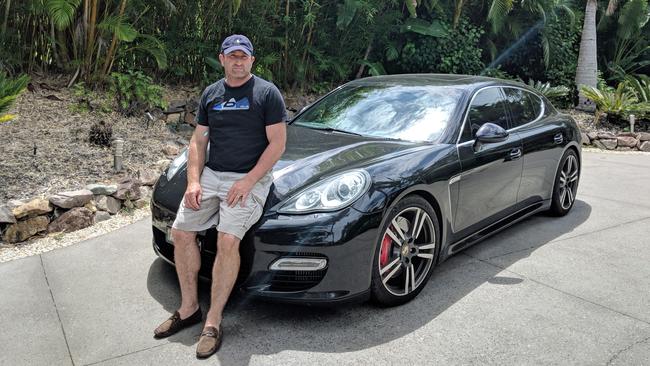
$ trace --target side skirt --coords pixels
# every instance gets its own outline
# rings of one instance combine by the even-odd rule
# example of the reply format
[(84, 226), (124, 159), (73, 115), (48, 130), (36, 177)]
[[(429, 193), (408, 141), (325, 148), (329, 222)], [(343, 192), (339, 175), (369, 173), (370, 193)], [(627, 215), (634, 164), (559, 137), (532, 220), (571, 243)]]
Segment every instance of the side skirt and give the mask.
[(544, 201), (536, 202), (490, 225), (448, 246), (447, 252), (447, 256), (450, 256), (459, 252), (509, 227), (522, 220), (546, 209), (547, 209), (548, 204), (547, 200)]

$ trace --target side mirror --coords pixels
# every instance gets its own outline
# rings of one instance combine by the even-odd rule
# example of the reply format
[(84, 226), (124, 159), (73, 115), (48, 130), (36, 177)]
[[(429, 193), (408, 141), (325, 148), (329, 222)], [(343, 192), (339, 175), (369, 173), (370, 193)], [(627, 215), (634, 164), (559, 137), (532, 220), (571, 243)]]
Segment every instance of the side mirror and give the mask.
[(500, 126), (492, 123), (484, 123), (479, 129), (476, 133), (476, 141), (484, 143), (492, 143), (505, 141), (508, 138), (509, 134), (507, 131)]

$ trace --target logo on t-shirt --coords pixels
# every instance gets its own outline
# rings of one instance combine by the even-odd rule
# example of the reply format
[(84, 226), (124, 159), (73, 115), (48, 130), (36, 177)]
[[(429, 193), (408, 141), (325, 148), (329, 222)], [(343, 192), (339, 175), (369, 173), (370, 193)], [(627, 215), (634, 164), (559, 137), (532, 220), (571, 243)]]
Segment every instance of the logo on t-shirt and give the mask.
[(249, 99), (245, 97), (236, 102), (235, 98), (231, 98), (229, 101), (214, 105), (213, 110), (248, 110), (250, 106)]

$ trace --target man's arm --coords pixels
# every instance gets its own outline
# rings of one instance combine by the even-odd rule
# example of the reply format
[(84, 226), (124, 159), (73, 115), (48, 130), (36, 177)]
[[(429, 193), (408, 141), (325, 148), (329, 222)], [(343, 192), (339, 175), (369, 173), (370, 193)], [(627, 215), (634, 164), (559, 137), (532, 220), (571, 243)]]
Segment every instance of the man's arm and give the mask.
[(228, 194), (227, 199), (229, 206), (234, 206), (240, 198), (243, 207), (248, 195), (256, 183), (269, 171), (270, 171), (285, 151), (286, 139), (286, 125), (283, 121), (266, 126), (266, 134), (269, 144), (263, 152), (254, 168), (242, 179), (234, 184), (231, 188)]
[(198, 124), (196, 127), (190, 142), (189, 147), (187, 174), (187, 188), (185, 194), (185, 205), (193, 209), (199, 209), (202, 191), (200, 185), (200, 178), (205, 162), (207, 145), (209, 140), (209, 127)]

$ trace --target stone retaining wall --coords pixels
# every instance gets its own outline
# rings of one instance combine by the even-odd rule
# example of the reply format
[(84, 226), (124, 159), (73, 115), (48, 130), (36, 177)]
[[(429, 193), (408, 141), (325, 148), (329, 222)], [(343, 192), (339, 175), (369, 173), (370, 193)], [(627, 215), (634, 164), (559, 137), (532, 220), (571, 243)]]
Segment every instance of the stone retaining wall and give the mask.
[(641, 151), (650, 152), (650, 133), (646, 132), (633, 133), (631, 132), (621, 132), (616, 134), (606, 131), (594, 131), (590, 132), (582, 132), (582, 145), (590, 145), (602, 149), (624, 151), (631, 151), (636, 150)]
[(48, 197), (38, 197), (26, 200), (11, 200), (5, 204), (0, 206), (0, 241), (7, 243), (20, 243), (32, 237), (59, 232), (72, 232), (109, 219), (123, 209), (141, 208), (147, 206), (152, 192), (152, 187), (160, 174), (155, 169), (147, 171), (138, 171), (135, 177), (126, 177), (113, 184), (91, 184), (80, 190), (60, 192)]

